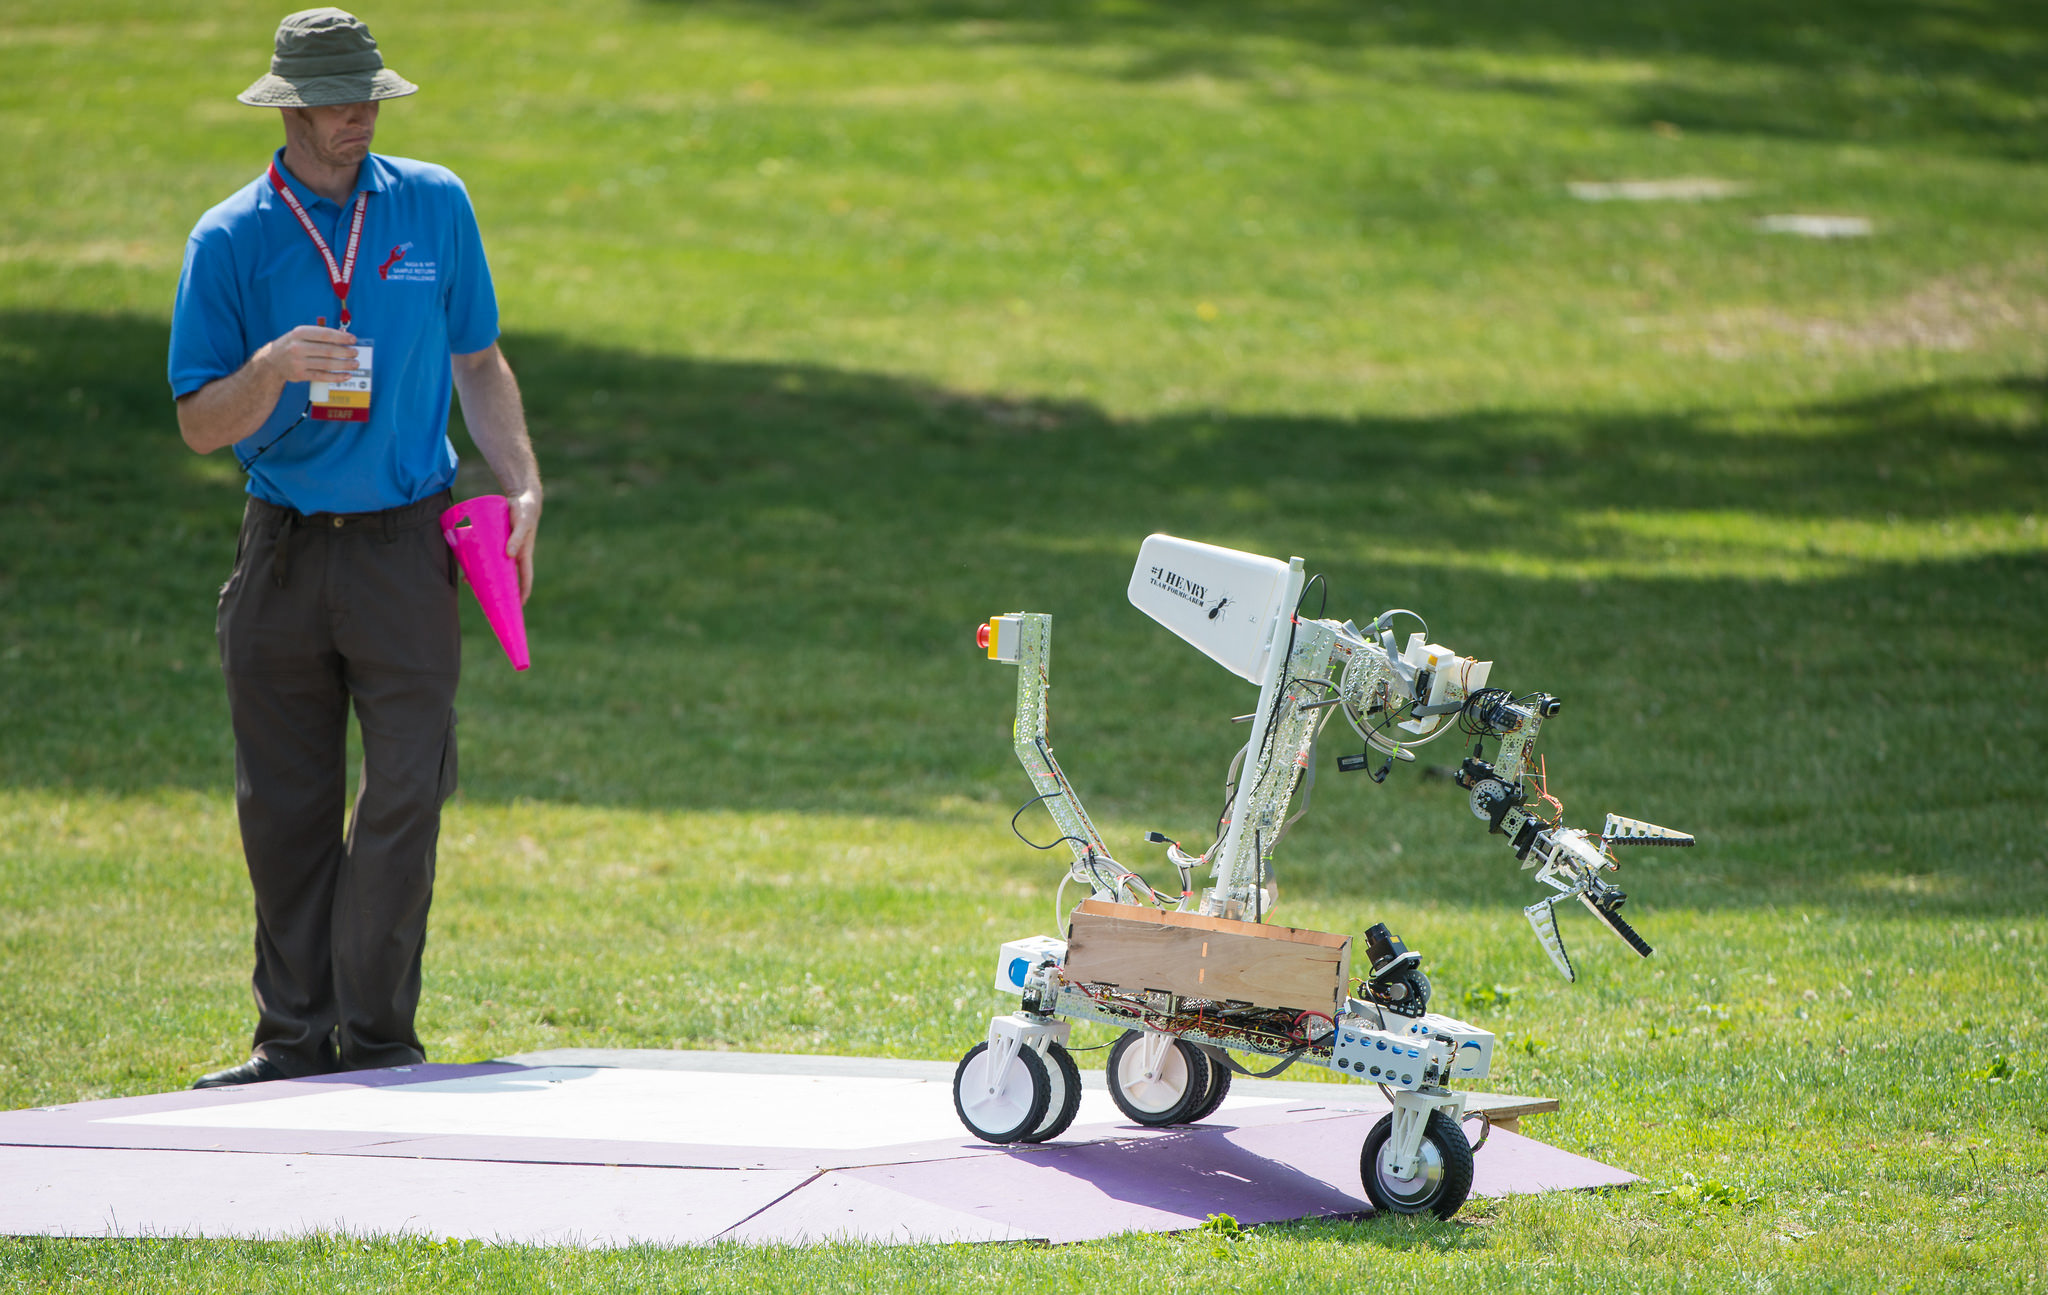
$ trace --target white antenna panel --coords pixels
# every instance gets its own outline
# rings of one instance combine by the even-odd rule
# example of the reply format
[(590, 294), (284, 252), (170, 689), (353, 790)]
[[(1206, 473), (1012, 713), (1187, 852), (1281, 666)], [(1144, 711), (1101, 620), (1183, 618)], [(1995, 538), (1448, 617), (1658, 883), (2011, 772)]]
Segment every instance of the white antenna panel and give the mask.
[(1229, 670), (1251, 682), (1260, 683), (1273, 639), (1273, 627), (1293, 609), (1286, 606), (1290, 569), (1287, 562), (1156, 533), (1144, 541), (1127, 591), (1131, 603)]

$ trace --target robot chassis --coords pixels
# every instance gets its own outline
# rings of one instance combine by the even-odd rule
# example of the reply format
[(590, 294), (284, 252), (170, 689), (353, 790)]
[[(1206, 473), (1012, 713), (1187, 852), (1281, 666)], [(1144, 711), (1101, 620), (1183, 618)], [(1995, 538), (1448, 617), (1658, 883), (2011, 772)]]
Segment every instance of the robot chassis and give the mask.
[[(1552, 894), (1523, 910), (1544, 950), (1567, 981), (1576, 975), (1555, 923), (1558, 903), (1575, 898), (1641, 957), (1653, 950), (1619, 914), (1626, 894), (1606, 879), (1621, 845), (1691, 846), (1691, 835), (1609, 814), (1599, 835), (1565, 825), (1528, 758), (1539, 729), (1561, 706), (1554, 696), (1486, 687), (1491, 666), (1429, 643), (1425, 628), (1399, 647), (1392, 625), (1404, 610), (1386, 612), (1365, 626), (1299, 616), (1305, 566), (1155, 534), (1142, 547), (1128, 590), (1133, 604), (1260, 689), (1249, 738), (1225, 782), (1228, 801), (1212, 845), (1198, 855), (1154, 831), (1180, 880), (1178, 894), (1156, 889), (1116, 860), (1054, 758), (1047, 734), (1052, 617), (1039, 612), (996, 616), (978, 630), (989, 658), (1018, 665), (1015, 752), (1060, 832), (1073, 857), (1064, 880), (1084, 883), (1094, 900), (1213, 920), (1217, 930), (1267, 921), (1278, 893), (1271, 860), (1314, 780), (1316, 743), (1328, 719), (1341, 712), (1365, 747), (1337, 764), (1383, 781), (1396, 761), (1414, 762), (1414, 748), (1457, 727), (1477, 740), (1455, 776), (1472, 809)], [(1463, 1132), (1466, 1096), (1447, 1085), (1487, 1075), (1495, 1038), (1471, 1024), (1428, 1011), (1429, 985), (1418, 954), (1378, 923), (1364, 934), (1370, 969), (1328, 1003), (1281, 1007), (1129, 987), (1067, 975), (1068, 941), (1036, 936), (1003, 944), (995, 985), (1020, 997), (1019, 1011), (997, 1017), (955, 1070), (955, 1107), (969, 1132), (996, 1144), (1045, 1142), (1067, 1130), (1079, 1106), (1081, 1077), (1066, 1044), (1073, 1020), (1093, 1021), (1125, 1030), (1108, 1054), (1108, 1088), (1120, 1111), (1140, 1125), (1163, 1126), (1201, 1121), (1220, 1107), (1235, 1073), (1263, 1079), (1300, 1062), (1379, 1085), (1394, 1109), (1371, 1130), (1360, 1153), (1362, 1186), (1376, 1210), (1452, 1217), (1470, 1192), (1474, 1148)], [(1255, 1073), (1231, 1058), (1227, 1049), (1277, 1063)], [(1193, 876), (1205, 865), (1213, 883), (1196, 899)]]

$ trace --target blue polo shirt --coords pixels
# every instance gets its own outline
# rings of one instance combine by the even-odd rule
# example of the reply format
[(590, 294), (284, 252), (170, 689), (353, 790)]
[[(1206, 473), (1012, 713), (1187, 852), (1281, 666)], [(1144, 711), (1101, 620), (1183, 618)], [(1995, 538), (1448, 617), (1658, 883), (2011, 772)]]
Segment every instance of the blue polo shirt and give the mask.
[[(499, 336), (495, 294), (473, 209), (460, 179), (440, 165), (370, 154), (360, 168), (357, 187), (370, 193), (349, 299), (352, 332), (374, 344), (370, 417), (366, 423), (307, 420), (276, 442), (308, 406), (308, 383), (288, 384), (261, 429), (232, 448), (249, 472), (249, 493), (301, 512), (367, 512), (414, 503), (450, 485), (457, 459), (447, 435), (452, 386), (451, 355), (482, 351)], [(264, 174), (201, 217), (189, 238), (173, 313), (168, 371), (174, 396), (183, 396), (240, 369), (257, 350), (298, 325), (339, 321), (339, 306), (321, 256)], [(349, 206), (322, 198), (291, 177), (279, 149), (277, 165), (339, 261), (346, 247)]]

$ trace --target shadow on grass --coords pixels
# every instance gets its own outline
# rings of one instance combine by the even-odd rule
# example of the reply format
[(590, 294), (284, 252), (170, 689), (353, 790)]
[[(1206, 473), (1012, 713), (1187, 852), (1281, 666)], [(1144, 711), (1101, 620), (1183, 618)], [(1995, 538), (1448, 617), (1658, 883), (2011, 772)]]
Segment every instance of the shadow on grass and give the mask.
[[(1967, 150), (2024, 161), (2048, 158), (2048, 139), (2039, 128), (2043, 86), (2048, 83), (2048, 8), (2022, 0), (1927, 5), (1898, 0), (1837, 0), (1827, 3), (1589, 0), (1534, 6), (1506, 0), (1465, 0), (1456, 4), (1360, 4), (1336, 0), (1249, 5), (1225, 0), (1117, 3), (1087, 0), (1020, 6), (1000, 0), (729, 0), (716, 7), (738, 15), (824, 31), (905, 29), (923, 38), (1118, 51), (1126, 56), (1115, 74), (1139, 79), (1197, 75), (1262, 81), (1287, 94), (1291, 69), (1376, 58), (1376, 66), (1412, 59), (1419, 78), (1461, 77), (1448, 66), (1423, 64), (1424, 55), (1448, 53), (1659, 61), (1662, 73), (1583, 90), (1552, 80), (1502, 75), (1486, 83), (1505, 90), (1547, 95), (1593, 93), (1624, 121), (1674, 123), (1686, 129), (1847, 141), (1943, 140)], [(1730, 71), (1761, 73), (1773, 81), (1764, 85)], [(649, 0), (653, 8), (679, 7), (676, 0)]]
[[(1329, 578), (1333, 615), (1419, 607), (1439, 640), (1497, 660), (1496, 682), (1562, 694), (1568, 710), (1544, 732), (1554, 786), (1584, 823), (1608, 809), (1697, 831), (1708, 845), (1668, 872), (1664, 904), (1799, 902), (1984, 913), (2048, 891), (2035, 817), (2047, 730), (2039, 700), (2048, 572), (2029, 514), (2048, 493), (2039, 380), (1924, 386), (1762, 418), (1475, 411), (1431, 419), (1185, 415), (1124, 423), (1086, 406), (983, 398), (870, 374), (635, 355), (530, 335), (508, 337), (551, 486), (529, 675), (506, 670), (466, 599), (465, 795), (629, 807), (941, 815), (987, 824), (992, 868), (1038, 868), (1001, 828), (1025, 787), (1008, 751), (1013, 676), (976, 658), (971, 630), (991, 612), (1029, 607), (1058, 615), (1058, 749), (1099, 816), (1201, 840), (1250, 690), (1128, 608), (1123, 590), (1139, 539), (1157, 529), (1309, 561)], [(232, 759), (211, 644), (211, 598), (231, 559), (241, 482), (228, 458), (184, 451), (160, 377), (164, 327), (136, 317), (0, 313), (0, 397), (12, 419), (0, 462), (0, 783), (127, 794), (170, 785), (227, 792)], [(1316, 809), (1286, 848), (1290, 884), (1455, 902), (1504, 903), (1500, 848), (1467, 820), (1456, 790), (1409, 769), (1379, 788), (1326, 771)]]

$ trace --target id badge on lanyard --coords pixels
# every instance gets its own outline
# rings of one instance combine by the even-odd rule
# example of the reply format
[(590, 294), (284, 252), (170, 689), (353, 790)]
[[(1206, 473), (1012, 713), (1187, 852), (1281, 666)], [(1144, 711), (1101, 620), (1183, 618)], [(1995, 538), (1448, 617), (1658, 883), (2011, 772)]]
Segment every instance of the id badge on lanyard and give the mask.
[(317, 421), (341, 421), (368, 422), (372, 390), (373, 341), (358, 335), (355, 342), (357, 371), (348, 380), (333, 383), (316, 381), (309, 383), (310, 418)]
[[(358, 191), (353, 205), (346, 244), (339, 260), (273, 161), (267, 174), (270, 184), (297, 220), (322, 259), (339, 303), (339, 327), (348, 330), (352, 317), (347, 303), (362, 235), (368, 191)], [(339, 382), (310, 382), (308, 416), (315, 421), (368, 422), (372, 395), (373, 342), (359, 335), (355, 341), (357, 370), (350, 378)]]

